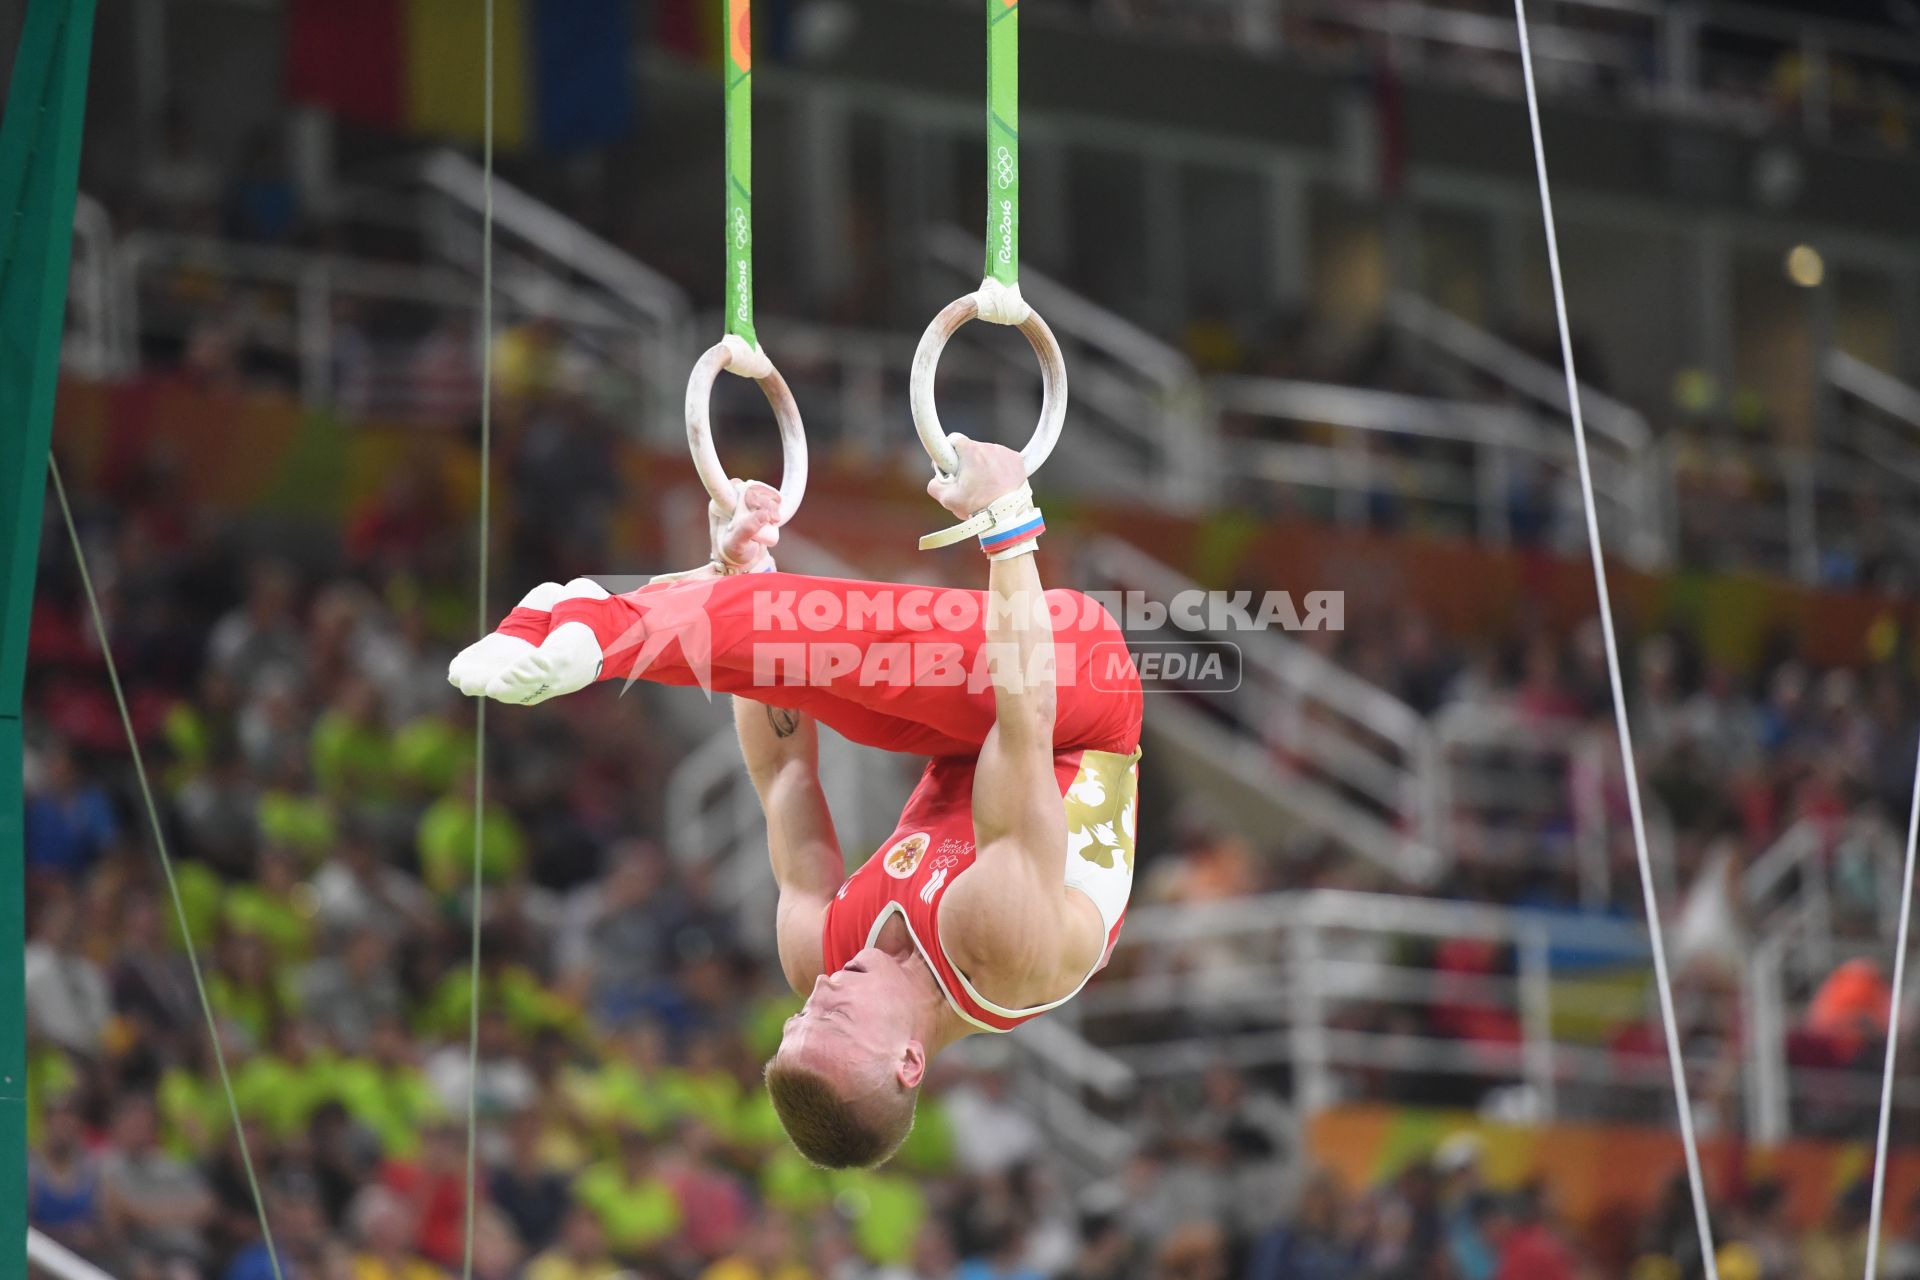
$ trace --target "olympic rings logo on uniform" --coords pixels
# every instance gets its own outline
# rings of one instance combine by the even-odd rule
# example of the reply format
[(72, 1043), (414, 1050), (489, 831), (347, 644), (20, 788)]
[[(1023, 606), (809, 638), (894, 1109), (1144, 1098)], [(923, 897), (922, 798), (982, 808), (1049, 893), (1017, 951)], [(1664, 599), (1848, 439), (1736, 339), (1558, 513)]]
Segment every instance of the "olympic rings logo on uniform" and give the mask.
[(998, 186), (1003, 190), (1010, 188), (1016, 182), (1018, 171), (1017, 161), (1008, 147), (1002, 146), (996, 152), (995, 161)]

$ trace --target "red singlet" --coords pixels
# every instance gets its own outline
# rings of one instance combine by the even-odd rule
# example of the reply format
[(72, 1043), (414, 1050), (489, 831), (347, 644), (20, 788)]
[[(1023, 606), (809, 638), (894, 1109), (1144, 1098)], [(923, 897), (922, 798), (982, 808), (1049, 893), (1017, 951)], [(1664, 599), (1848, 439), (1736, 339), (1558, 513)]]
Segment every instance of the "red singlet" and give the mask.
[[(971, 1025), (988, 1032), (1006, 1032), (1067, 1002), (1080, 988), (1044, 1006), (1017, 1010), (1005, 1009), (984, 998), (946, 954), (939, 930), (940, 906), (955, 880), (975, 866), (976, 854), (971, 805), (975, 760), (951, 758), (931, 761), (886, 844), (847, 880), (828, 909), (823, 936), (823, 957), (828, 973), (840, 970), (863, 949), (875, 943), (891, 916), (901, 915), (916, 948), (932, 970), (950, 1007)], [(1128, 756), (1088, 750), (1060, 752), (1055, 757), (1056, 774), (1068, 817), (1067, 885), (1088, 893), (1108, 927), (1106, 948), (1081, 985), (1106, 965), (1122, 927), (1133, 867), (1138, 752)]]

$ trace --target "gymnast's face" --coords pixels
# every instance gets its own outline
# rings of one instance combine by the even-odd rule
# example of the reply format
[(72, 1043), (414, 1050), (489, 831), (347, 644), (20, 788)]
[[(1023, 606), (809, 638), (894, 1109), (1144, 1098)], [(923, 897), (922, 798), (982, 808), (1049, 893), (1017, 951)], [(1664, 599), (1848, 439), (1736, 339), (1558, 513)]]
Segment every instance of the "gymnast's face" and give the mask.
[(914, 1035), (913, 1014), (919, 995), (897, 960), (875, 947), (858, 952), (840, 971), (818, 977), (802, 1010), (787, 1022), (776, 1060), (833, 1078), (852, 1092), (918, 1086), (925, 1068), (925, 1049)]

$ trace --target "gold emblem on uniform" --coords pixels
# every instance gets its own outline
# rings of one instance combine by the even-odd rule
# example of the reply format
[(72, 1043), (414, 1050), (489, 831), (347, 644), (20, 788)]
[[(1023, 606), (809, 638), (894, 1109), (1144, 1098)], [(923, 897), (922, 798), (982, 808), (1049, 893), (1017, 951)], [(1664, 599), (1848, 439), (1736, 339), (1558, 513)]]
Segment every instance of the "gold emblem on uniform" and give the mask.
[(1137, 802), (1137, 752), (1131, 757), (1089, 750), (1083, 754), (1080, 771), (1065, 795), (1069, 854), (1108, 870), (1132, 870), (1135, 853), (1135, 809)]
[(925, 833), (915, 833), (899, 841), (884, 853), (884, 868), (890, 876), (900, 879), (909, 878), (920, 864), (930, 846), (930, 837)]

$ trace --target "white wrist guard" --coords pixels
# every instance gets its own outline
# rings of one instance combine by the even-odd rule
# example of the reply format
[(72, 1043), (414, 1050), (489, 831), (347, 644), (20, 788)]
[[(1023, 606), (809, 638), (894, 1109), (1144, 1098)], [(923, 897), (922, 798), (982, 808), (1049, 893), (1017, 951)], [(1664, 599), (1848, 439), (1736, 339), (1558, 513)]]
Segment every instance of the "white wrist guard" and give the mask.
[(978, 534), (981, 550), (993, 560), (1006, 560), (1035, 552), (1039, 535), (1045, 532), (1044, 516), (1033, 502), (1030, 485), (1022, 484), (1020, 488), (991, 503), (988, 507), (960, 524), (920, 538), (919, 548), (924, 551), (948, 546)]

